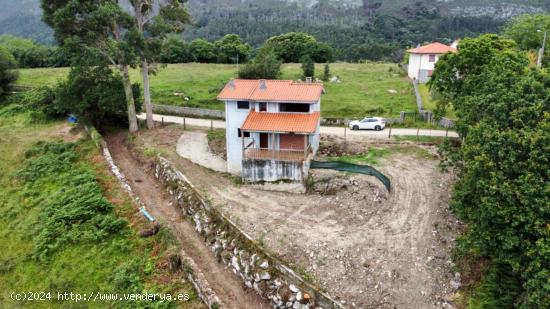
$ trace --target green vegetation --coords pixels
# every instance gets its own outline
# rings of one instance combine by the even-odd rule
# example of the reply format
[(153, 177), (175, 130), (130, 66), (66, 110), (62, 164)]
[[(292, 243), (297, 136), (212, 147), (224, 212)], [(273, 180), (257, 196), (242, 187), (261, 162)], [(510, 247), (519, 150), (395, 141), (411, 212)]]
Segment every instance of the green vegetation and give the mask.
[[(420, 94), (423, 102), (423, 106), (425, 110), (428, 110), (433, 112), (437, 112), (437, 101), (438, 101), (430, 91), (429, 86), (425, 84), (420, 84), (418, 85)], [(445, 114), (441, 115), (442, 116), (455, 120), (456, 116), (452, 107), (453, 106), (449, 106), (445, 111)]]
[(357, 154), (358, 155), (343, 156), (331, 158), (328, 159), (335, 160), (349, 163), (358, 164), (362, 164), (371, 165), (375, 166), (379, 164), (379, 159), (383, 158), (389, 154), (389, 150), (385, 148), (369, 148), (365, 153)]
[(550, 159), (550, 76), (546, 70), (530, 68), (531, 63), (525, 52), (519, 50), (514, 41), (503, 39), (495, 35), (484, 35), (478, 38), (465, 39), (459, 44), (460, 53), (446, 55), (437, 63), (432, 82), (433, 88), (451, 103), (459, 116), (458, 130), (465, 139), (460, 148), (446, 142), (440, 150), (444, 156), (443, 167), (453, 167), (459, 177), (453, 189), (452, 209), (466, 224), (468, 228), (459, 243), (460, 253), (488, 260), (496, 269), (486, 275), (482, 284), (474, 294), (482, 296), (472, 298), (472, 307), (495, 308), (550, 308), (550, 205), (548, 201), (550, 177), (548, 166)]
[(301, 60), (302, 65), (301, 66), (303, 74), (302, 75), (302, 80), (306, 80), (309, 77), (314, 77), (315, 75), (315, 64), (309, 55), (305, 55)]
[(428, 136), (408, 136), (404, 135), (402, 136), (399, 135), (391, 137), (397, 141), (409, 141), (418, 143), (427, 144), (438, 145), (443, 143), (443, 142), (448, 139), (446, 137)]
[(0, 35), (0, 46), (12, 53), (16, 60), (19, 67), (26, 68), (49, 67), (59, 67), (68, 65), (68, 60), (58, 47), (46, 46), (39, 44), (32, 40), (16, 37), (9, 35)]
[[(339, 77), (340, 82), (325, 83), (326, 94), (322, 97), (322, 112), (324, 117), (345, 117), (358, 118), (369, 115), (398, 117), (400, 111), (415, 112), (416, 106), (410, 83), (400, 72), (397, 65), (382, 63), (364, 63), (360, 64), (340, 63), (332, 63), (331, 68), (332, 75)], [(153, 103), (169, 104), (218, 109), (223, 109), (223, 104), (216, 100), (216, 96), (228, 80), (235, 77), (236, 65), (189, 63), (191, 64), (172, 64), (159, 70), (158, 74), (150, 77)], [(54, 85), (59, 79), (67, 76), (69, 70), (65, 68), (53, 68), (51, 69), (21, 69), (17, 85), (31, 87), (38, 87), (45, 84)], [(283, 64), (281, 78), (299, 80), (302, 74), (300, 64)], [(138, 81), (141, 73), (137, 70), (131, 70), (131, 79)], [(316, 72), (323, 72), (323, 65), (319, 63), (316, 67)], [(388, 93), (392, 89), (397, 90), (397, 94)], [(188, 102), (184, 101), (183, 96), (191, 98)]]
[(11, 89), (14, 83), (18, 77), (17, 71), (13, 70), (16, 68), (17, 64), (12, 54), (8, 51), (0, 47), (0, 98), (4, 97)]
[[(158, 302), (153, 304), (140, 302), (86, 303), (87, 308), (133, 308), (137, 307), (174, 308), (179, 305), (188, 308), (200, 307), (200, 303), (193, 291), (192, 284), (181, 282), (181, 275), (173, 275), (168, 269), (156, 267), (166, 258), (165, 254), (171, 245), (165, 241), (166, 237), (160, 233), (150, 238), (138, 238), (136, 229), (145, 227), (145, 219), (137, 217), (131, 201), (110, 173), (92, 141), (71, 141), (76, 138), (66, 130), (67, 124), (47, 121), (36, 122), (29, 111), (19, 111), (15, 104), (0, 108), (0, 171), (0, 236), (0, 278), (0, 302), (7, 307), (31, 306), (35, 308), (49, 308), (53, 306), (75, 306), (80, 304), (55, 302), (57, 291), (81, 293), (99, 292), (112, 293), (141, 293), (145, 291), (161, 293), (189, 293), (192, 300), (188, 303)], [(52, 301), (13, 304), (8, 295), (13, 291), (52, 291)], [(70, 141), (59, 140), (62, 136)]]
[(522, 50), (530, 51), (532, 60), (535, 63), (538, 59), (539, 49), (541, 48), (544, 37), (544, 32), (548, 33), (545, 52), (542, 63), (546, 68), (550, 67), (550, 14), (526, 14), (518, 16), (510, 21), (506, 26), (504, 30), (504, 34), (506, 37), (514, 40)]
[(239, 70), (238, 74), (239, 78), (244, 79), (278, 79), (281, 75), (281, 66), (282, 62), (278, 59), (275, 53), (272, 48), (266, 47), (262, 47), (259, 51), (256, 57), (250, 62), (245, 65)]

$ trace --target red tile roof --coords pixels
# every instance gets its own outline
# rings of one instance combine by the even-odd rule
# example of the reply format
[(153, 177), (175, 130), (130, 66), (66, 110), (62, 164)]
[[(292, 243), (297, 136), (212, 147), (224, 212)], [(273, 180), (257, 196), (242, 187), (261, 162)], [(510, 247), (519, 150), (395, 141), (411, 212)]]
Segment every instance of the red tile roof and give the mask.
[(433, 43), (416, 48), (407, 50), (409, 53), (420, 54), (443, 54), (451, 52), (456, 52), (457, 50), (456, 49), (441, 43), (437, 42)]
[(316, 112), (309, 114), (281, 113), (272, 113), (251, 111), (240, 130), (246, 131), (259, 132), (289, 132), (306, 134), (315, 133), (320, 119), (320, 113)]
[[(318, 102), (324, 90), (323, 85), (319, 83), (298, 83), (288, 80), (231, 80), (224, 88), (218, 96), (218, 100), (237, 100), (258, 101), (311, 102)], [(265, 87), (261, 86), (264, 82)]]

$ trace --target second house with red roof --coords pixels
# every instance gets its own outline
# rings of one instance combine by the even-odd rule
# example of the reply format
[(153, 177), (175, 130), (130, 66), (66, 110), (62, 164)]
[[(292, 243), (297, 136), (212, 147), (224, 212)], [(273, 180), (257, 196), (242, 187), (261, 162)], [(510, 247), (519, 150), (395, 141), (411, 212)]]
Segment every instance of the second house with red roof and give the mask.
[(436, 42), (408, 50), (409, 55), (408, 72), (408, 76), (414, 81), (421, 83), (426, 83), (429, 79), (435, 69), (435, 65), (441, 56), (447, 53), (456, 52), (456, 45), (450, 46)]
[(231, 80), (219, 94), (218, 99), (225, 103), (226, 117), (226, 135), (228, 172), (234, 174), (241, 175), (245, 182), (273, 182), (282, 180), (297, 181), (303, 181), (307, 176), (309, 169), (309, 163), (319, 148), (320, 134), (320, 114), (321, 96), (324, 92), (323, 84), (314, 83), (309, 78), (307, 82), (297, 82), (286, 80)]

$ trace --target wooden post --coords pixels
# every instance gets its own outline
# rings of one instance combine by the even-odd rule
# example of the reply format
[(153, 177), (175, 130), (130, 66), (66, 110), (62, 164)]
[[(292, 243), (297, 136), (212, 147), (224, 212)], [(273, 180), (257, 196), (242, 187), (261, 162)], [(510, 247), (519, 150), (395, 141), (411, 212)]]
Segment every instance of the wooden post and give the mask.
[(211, 124), (210, 129), (212, 132), (213, 128), (213, 120), (211, 120)]
[(419, 138), (419, 130), (420, 130), (418, 127), (417, 132), (417, 141)]
[(448, 137), (449, 129), (447, 126), (446, 131), (446, 137)]
[(344, 138), (346, 142), (347, 140), (347, 126), (345, 126), (344, 129), (345, 129), (344, 132)]
[(161, 118), (162, 126), (163, 128), (164, 126), (164, 117)]
[(390, 122), (389, 129), (389, 133), (388, 138), (391, 138), (392, 126)]

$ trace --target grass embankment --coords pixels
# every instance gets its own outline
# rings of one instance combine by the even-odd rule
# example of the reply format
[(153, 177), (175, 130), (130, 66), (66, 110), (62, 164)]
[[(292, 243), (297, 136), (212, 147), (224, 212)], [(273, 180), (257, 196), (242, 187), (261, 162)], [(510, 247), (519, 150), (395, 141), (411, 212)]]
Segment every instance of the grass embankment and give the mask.
[[(423, 108), (430, 111), (434, 112), (436, 110), (437, 106), (437, 100), (433, 98), (429, 88), (426, 84), (419, 84), (419, 90), (423, 103)], [(447, 107), (445, 117), (455, 120), (457, 119), (454, 111), (451, 107)]]
[[(405, 76), (401, 74), (397, 65), (386, 63), (367, 63), (363, 64), (335, 63), (331, 65), (331, 75), (339, 76), (339, 82), (325, 82), (326, 93), (322, 99), (322, 116), (328, 118), (361, 118), (368, 115), (391, 117), (398, 117), (400, 111), (414, 112), (416, 108), (412, 86)], [(157, 75), (151, 77), (151, 89), (153, 101), (160, 104), (183, 105), (185, 95), (191, 99), (185, 105), (190, 106), (223, 110), (223, 104), (215, 99), (218, 93), (228, 80), (236, 76), (237, 69), (235, 65), (189, 63), (191, 64), (171, 64), (159, 70)], [(60, 79), (64, 78), (68, 72), (68, 68), (51, 68), (49, 69), (24, 69), (20, 70), (19, 86), (34, 87), (44, 85), (53, 85)], [(284, 64), (282, 79), (299, 79), (302, 74), (300, 64)], [(141, 82), (140, 70), (132, 70), (131, 75), (133, 82)], [(321, 76), (323, 72), (323, 65), (317, 64), (316, 69), (317, 77)]]
[[(183, 274), (171, 273), (166, 253), (177, 249), (169, 232), (165, 230), (150, 238), (140, 238), (136, 232), (147, 227), (145, 220), (134, 210), (130, 199), (110, 173), (106, 164), (92, 142), (88, 140), (81, 140), (70, 134), (68, 125), (60, 122), (37, 122), (29, 113), (11, 105), (0, 109), (0, 214), (0, 291), (0, 301), (7, 309), (25, 306), (36, 308), (49, 308), (53, 306), (99, 308), (123, 308), (153, 306), (157, 308), (198, 308), (202, 306), (189, 283), (182, 282)], [(189, 293), (191, 301), (184, 303), (167, 302), (154, 304), (141, 302), (85, 302), (57, 301), (57, 291), (87, 294), (100, 292), (109, 293)], [(51, 300), (27, 302), (13, 302), (10, 297), (11, 292), (50, 292)]]

